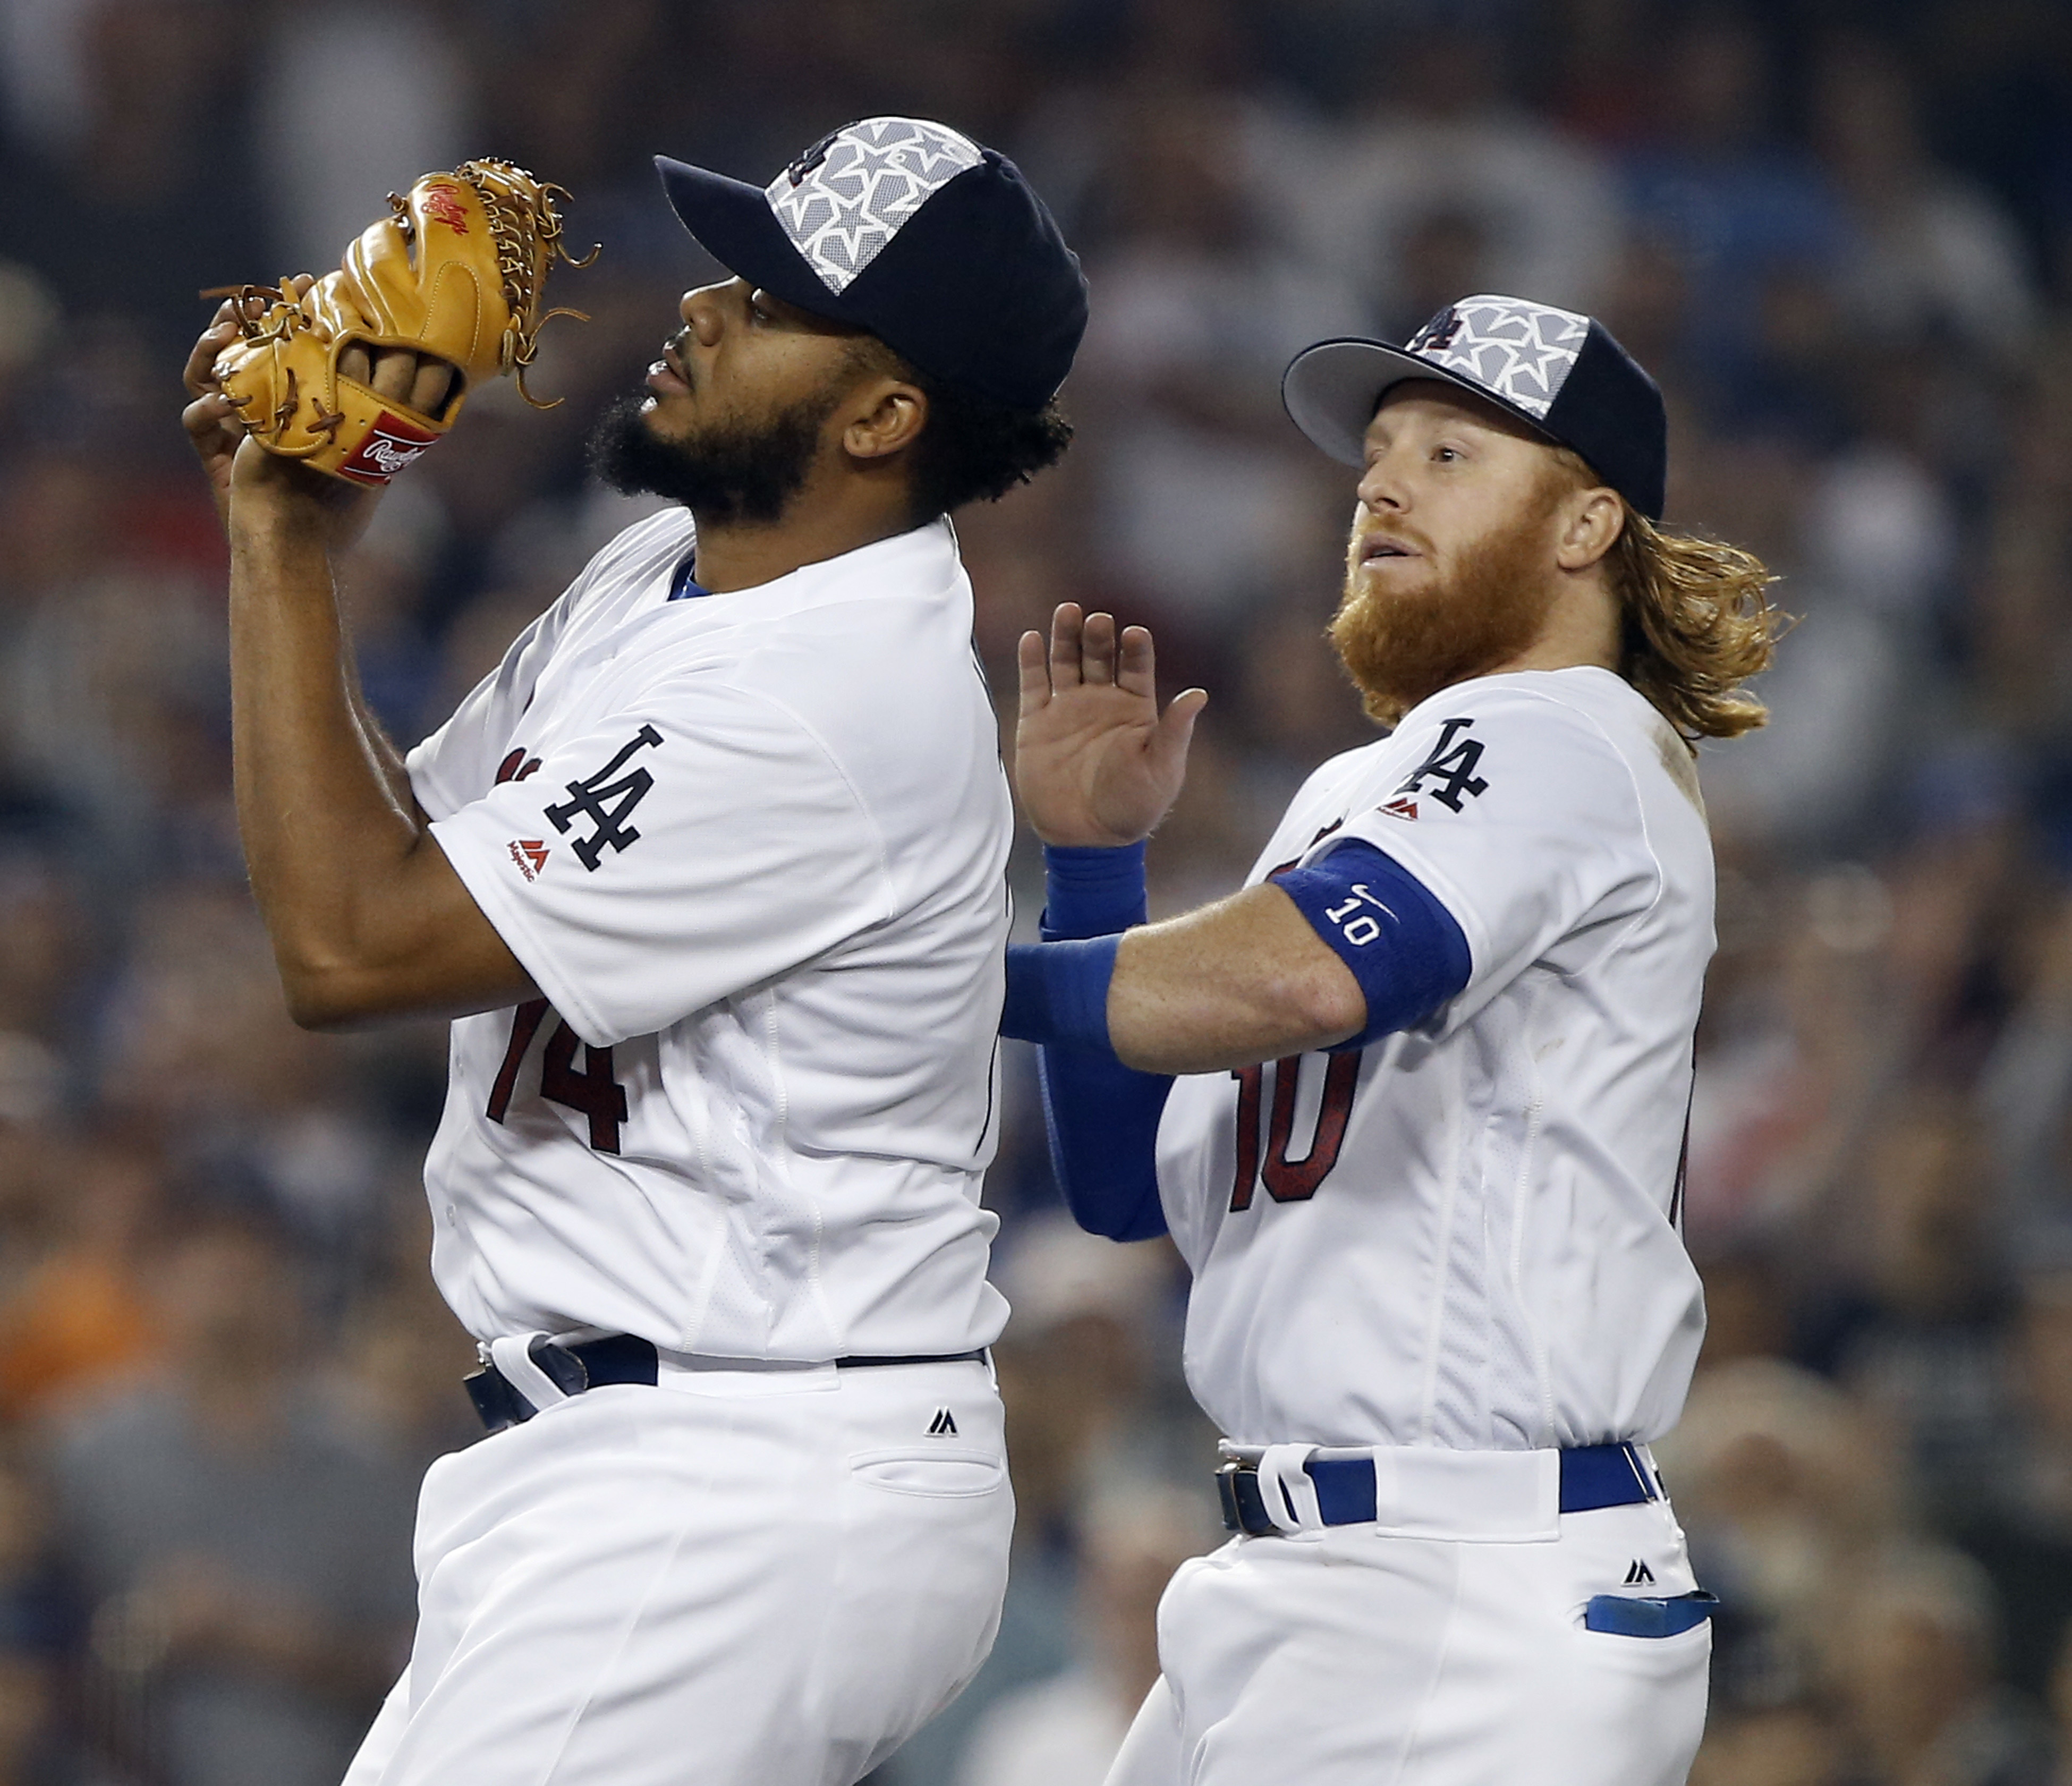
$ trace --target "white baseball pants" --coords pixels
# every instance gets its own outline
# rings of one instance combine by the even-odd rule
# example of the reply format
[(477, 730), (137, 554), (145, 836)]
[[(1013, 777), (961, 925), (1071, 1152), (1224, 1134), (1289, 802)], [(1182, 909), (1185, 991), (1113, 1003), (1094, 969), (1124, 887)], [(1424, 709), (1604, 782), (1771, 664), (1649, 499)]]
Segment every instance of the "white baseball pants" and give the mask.
[(985, 1365), (963, 1363), (701, 1374), (696, 1386), (607, 1386), (580, 1394), (433, 1465), (421, 1492), (416, 1546), (421, 1616), (410, 1660), (345, 1779), (356, 1786), (850, 1786), (956, 1694), (991, 1648), (1004, 1589), (1012, 1517), (998, 1399)]
[[(1162, 1677), (1145, 1702), (1108, 1776), (1108, 1786), (1256, 1786), (1268, 1781), (1334, 1786), (1682, 1786), (1703, 1733), (1711, 1640), (1709, 1623), (1663, 1639), (1587, 1631), (1585, 1604), (1601, 1592), (1681, 1595), (1694, 1587), (1682, 1533), (1665, 1501), (1560, 1516), (1556, 1540), (1500, 1542), (1380, 1537), (1368, 1525), (1297, 1537), (1242, 1537), (1179, 1569), (1162, 1599), (1158, 1618)], [(1627, 1585), (1643, 1564), (1654, 1585)]]

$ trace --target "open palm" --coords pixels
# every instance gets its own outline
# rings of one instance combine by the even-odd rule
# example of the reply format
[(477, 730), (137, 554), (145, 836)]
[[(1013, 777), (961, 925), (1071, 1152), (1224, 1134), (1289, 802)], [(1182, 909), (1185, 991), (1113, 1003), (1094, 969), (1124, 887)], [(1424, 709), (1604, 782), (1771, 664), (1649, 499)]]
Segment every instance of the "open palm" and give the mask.
[(1194, 722), (1208, 698), (1198, 688), (1182, 692), (1160, 714), (1156, 700), (1154, 645), (1149, 631), (1136, 626), (1118, 631), (1112, 615), (1083, 615), (1077, 605), (1066, 602), (1054, 612), (1049, 643), (1034, 630), (1023, 634), (1019, 648), (1020, 693), (1015, 763), (1016, 786), (1030, 823), (1046, 844), (1070, 846), (1117, 846), (1147, 836), (1176, 799), (1184, 780), (1187, 749)]

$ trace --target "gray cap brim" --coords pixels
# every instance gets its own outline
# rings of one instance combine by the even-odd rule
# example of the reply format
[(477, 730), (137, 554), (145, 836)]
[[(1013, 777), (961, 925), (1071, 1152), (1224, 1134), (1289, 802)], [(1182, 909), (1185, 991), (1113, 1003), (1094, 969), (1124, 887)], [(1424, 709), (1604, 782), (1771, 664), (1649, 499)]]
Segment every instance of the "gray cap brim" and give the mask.
[(1365, 460), (1365, 433), (1383, 396), (1397, 384), (1423, 380), (1453, 385), (1515, 417), (1543, 438), (1552, 438), (1534, 417), (1475, 381), (1455, 374), (1428, 358), (1364, 338), (1326, 339), (1304, 350), (1293, 359), (1281, 381), (1284, 407), (1299, 429), (1327, 455), (1349, 466), (1359, 466)]

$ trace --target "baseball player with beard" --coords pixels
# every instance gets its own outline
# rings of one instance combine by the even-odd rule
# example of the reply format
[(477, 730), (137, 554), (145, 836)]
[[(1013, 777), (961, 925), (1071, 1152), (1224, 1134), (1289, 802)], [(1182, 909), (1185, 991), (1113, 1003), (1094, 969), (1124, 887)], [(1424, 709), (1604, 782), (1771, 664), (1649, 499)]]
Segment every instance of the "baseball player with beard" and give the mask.
[(1386, 738), (1325, 763), (1300, 791), (1242, 893), (1170, 922), (1145, 926), (1141, 841), (1178, 790), (1199, 691), (1157, 711), (1149, 635), (1061, 607), (1049, 642), (1026, 636), (1016, 779), (1050, 870), (1043, 942), (1011, 950), (1006, 1032), (1041, 1042), (1059, 1170), (1081, 1222), (1120, 1239), (1170, 1230), (1194, 1274), (1185, 1349), (1190, 1387), (1227, 1436), (1220, 1484), (1231, 1542), (1179, 1570), (1161, 1604), (1161, 1678), (1131, 1731), (1110, 1786), (1666, 1786), (1684, 1778), (1704, 1722), (1709, 1612), (1646, 1446), (1677, 1419), (1704, 1328), (1701, 1288), (1680, 1238), (1681, 1159), (1702, 979), (1712, 944), (1712, 865), (1692, 753), (1763, 717), (1738, 684), (1769, 661), (1774, 631), (1762, 566), (1744, 552), (1662, 529), (1666, 424), (1655, 384), (1593, 319), (1512, 298), (1478, 295), (1449, 308), (1404, 346), (1326, 341), (1296, 358), (1284, 389), (1293, 419), (1326, 453), (1360, 469), (1346, 589), (1332, 638)]
[[(1049, 215), (1009, 162), (937, 123), (874, 117), (830, 134), (761, 189), (665, 159), (662, 179), (681, 220), (734, 277), (689, 293), (639, 399), (605, 421), (594, 449), (607, 478), (676, 503), (607, 545), (438, 733), (400, 758), (360, 702), (332, 593), (333, 564), (366, 499), (258, 450), (209, 380), (222, 325), (196, 348), (187, 422), (221, 499), (229, 535), (236, 797), (252, 878), (297, 1020), (319, 1027), (413, 1012), (454, 1015), (450, 1096), (427, 1166), (436, 1279), (485, 1362), (470, 1386), (493, 1436), (433, 1466), (419, 1507), (420, 1621), (411, 1657), (348, 1776), (351, 1786), (846, 1786), (923, 1723), (980, 1665), (997, 1624), (1012, 1512), (987, 1346), (1004, 1323), (977, 1189), (994, 1144), (993, 1070), (1012, 814), (948, 511), (1002, 491), (1057, 458), (1070, 434), (1052, 402), (1084, 326), (1084, 281)], [(403, 389), (422, 368), (373, 367)]]

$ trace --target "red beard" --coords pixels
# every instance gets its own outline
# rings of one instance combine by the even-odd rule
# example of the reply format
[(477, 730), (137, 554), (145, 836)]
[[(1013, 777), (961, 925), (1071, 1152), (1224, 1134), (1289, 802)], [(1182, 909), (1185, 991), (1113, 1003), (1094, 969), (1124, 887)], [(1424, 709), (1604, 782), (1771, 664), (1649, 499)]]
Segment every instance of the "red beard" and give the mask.
[(1460, 681), (1488, 672), (1522, 653), (1541, 632), (1552, 601), (1551, 557), (1546, 525), (1559, 496), (1551, 491), (1526, 513), (1462, 551), (1457, 564), (1416, 589), (1392, 590), (1351, 570), (1330, 635), (1341, 661), (1376, 721), (1392, 727), (1420, 702)]

